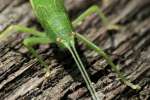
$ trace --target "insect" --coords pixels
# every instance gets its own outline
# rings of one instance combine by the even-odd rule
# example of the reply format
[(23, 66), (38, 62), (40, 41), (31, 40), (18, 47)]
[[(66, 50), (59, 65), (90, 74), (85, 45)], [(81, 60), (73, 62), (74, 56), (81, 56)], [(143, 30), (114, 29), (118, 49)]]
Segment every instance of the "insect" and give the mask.
[(94, 88), (92, 83), (81, 60), (79, 56), (75, 47), (75, 38), (79, 39), (81, 41), (87, 45), (90, 48), (94, 50), (99, 54), (105, 58), (105, 59), (112, 68), (112, 70), (116, 72), (118, 76), (119, 79), (124, 83), (134, 89), (138, 89), (141, 88), (137, 85), (132, 84), (132, 83), (125, 78), (119, 70), (117, 66), (116, 66), (108, 55), (100, 48), (91, 42), (83, 36), (76, 32), (74, 32), (74, 27), (78, 26), (78, 24), (82, 22), (85, 18), (93, 13), (97, 13), (103, 21), (104, 25), (108, 28), (112, 27), (115, 28), (114, 25), (108, 23), (106, 18), (100, 9), (95, 5), (91, 7), (77, 18), (76, 20), (71, 23), (65, 9), (64, 4), (64, 0), (30, 0), (31, 5), (36, 16), (38, 20), (44, 29), (45, 30), (44, 32), (40, 32), (32, 28), (28, 28), (20, 25), (13, 25), (9, 27), (1, 33), (0, 37), (0, 41), (6, 40), (9, 35), (11, 35), (10, 33), (13, 31), (23, 32), (31, 34), (32, 36), (25, 39), (24, 39), (23, 43), (29, 50), (33, 55), (33, 56), (37, 58), (40, 63), (45, 67), (46, 71), (45, 77), (46, 76), (47, 78), (50, 74), (50, 70), (48, 66), (36, 52), (32, 46), (39, 44), (41, 44), (56, 43), (59, 47), (64, 49), (68, 49), (75, 61), (80, 71), (89, 91), (93, 99), (93, 100), (97, 100), (101, 99)]

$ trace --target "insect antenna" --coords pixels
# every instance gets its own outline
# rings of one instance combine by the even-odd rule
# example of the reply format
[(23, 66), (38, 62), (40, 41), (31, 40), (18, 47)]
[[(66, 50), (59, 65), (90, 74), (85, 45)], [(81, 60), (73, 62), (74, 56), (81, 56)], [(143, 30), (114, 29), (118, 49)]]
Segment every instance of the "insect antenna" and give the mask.
[(87, 73), (85, 68), (79, 56), (79, 54), (78, 54), (74, 44), (72, 45), (70, 46), (72, 47), (68, 46), (67, 47), (74, 59), (78, 67), (78, 68), (80, 71), (82, 75), (82, 77), (83, 77), (86, 84), (90, 93), (92, 96), (93, 100), (101, 100), (98, 95), (98, 94), (94, 88), (92, 83), (88, 75), (88, 73)]

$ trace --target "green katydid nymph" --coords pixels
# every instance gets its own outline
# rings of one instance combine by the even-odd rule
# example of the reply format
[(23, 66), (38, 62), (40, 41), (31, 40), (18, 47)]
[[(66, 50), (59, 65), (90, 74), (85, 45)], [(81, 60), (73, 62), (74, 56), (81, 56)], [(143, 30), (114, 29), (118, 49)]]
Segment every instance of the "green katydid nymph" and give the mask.
[(46, 77), (49, 77), (50, 73), (50, 70), (48, 66), (36, 52), (32, 46), (34, 45), (41, 44), (55, 43), (61, 48), (66, 49), (70, 52), (76, 63), (78, 68), (79, 69), (88, 89), (91, 95), (93, 100), (98, 100), (102, 99), (93, 86), (93, 85), (80, 58), (75, 47), (75, 38), (79, 39), (81, 41), (86, 44), (89, 48), (94, 50), (95, 51), (106, 60), (109, 65), (111, 66), (113, 71), (115, 71), (119, 79), (125, 84), (129, 86), (134, 89), (138, 89), (141, 88), (137, 85), (134, 85), (123, 76), (116, 65), (113, 62), (109, 56), (100, 48), (91, 42), (83, 36), (76, 32), (75, 32), (73, 27), (76, 27), (81, 22), (88, 16), (94, 13), (98, 14), (102, 20), (103, 24), (108, 28), (115, 26), (109, 23), (108, 22), (106, 18), (98, 6), (95, 5), (91, 7), (80, 16), (74, 21), (72, 23), (69, 19), (68, 15), (64, 6), (64, 0), (30, 0), (31, 5), (35, 14), (37, 18), (44, 30), (44, 32), (40, 32), (38, 31), (33, 28), (27, 28), (23, 26), (17, 25), (13, 25), (9, 27), (0, 34), (0, 41), (6, 40), (9, 35), (11, 35), (11, 32), (14, 31), (23, 32), (27, 33), (32, 34), (32, 37), (27, 37), (29, 38), (24, 39), (23, 43), (29, 50), (33, 55), (33, 56), (37, 58), (41, 65), (45, 67), (47, 71), (46, 72)]

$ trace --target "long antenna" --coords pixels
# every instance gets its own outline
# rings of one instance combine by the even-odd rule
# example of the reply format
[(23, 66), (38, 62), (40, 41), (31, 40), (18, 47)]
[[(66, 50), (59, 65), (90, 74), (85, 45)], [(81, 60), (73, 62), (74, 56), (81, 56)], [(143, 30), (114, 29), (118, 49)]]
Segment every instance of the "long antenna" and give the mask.
[(67, 46), (68, 49), (72, 55), (77, 65), (79, 70), (80, 70), (81, 73), (83, 78), (84, 78), (86, 84), (89, 91), (92, 96), (93, 100), (101, 100), (103, 99), (99, 98), (98, 94), (94, 88), (92, 83), (88, 75), (88, 73), (87, 73), (85, 68), (78, 54), (76, 49), (75, 48), (74, 44), (70, 46), (72, 46), (72, 48), (69, 46)]

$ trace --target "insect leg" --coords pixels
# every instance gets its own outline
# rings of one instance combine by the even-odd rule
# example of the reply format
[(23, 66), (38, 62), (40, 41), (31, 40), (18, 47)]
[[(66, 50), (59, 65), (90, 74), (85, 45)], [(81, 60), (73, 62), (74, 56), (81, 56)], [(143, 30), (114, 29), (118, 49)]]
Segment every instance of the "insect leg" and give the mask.
[(24, 39), (23, 43), (29, 50), (32, 54), (33, 56), (37, 58), (41, 65), (45, 67), (46, 72), (45, 76), (48, 77), (50, 73), (49, 67), (48, 66), (43, 60), (37, 53), (32, 46), (38, 44), (46, 44), (51, 43), (50, 39), (46, 37), (32, 37)]
[(108, 63), (111, 67), (113, 71), (117, 73), (118, 77), (122, 82), (128, 86), (129, 86), (133, 89), (140, 89), (140, 86), (139, 85), (135, 85), (130, 82), (130, 81), (126, 79), (120, 71), (117, 65), (115, 65), (110, 57), (100, 48), (91, 42), (83, 36), (78, 33), (76, 33), (76, 37), (85, 43), (86, 43), (86, 45), (90, 48), (94, 50), (104, 58)]
[(98, 14), (101, 19), (102, 19), (102, 23), (104, 24), (106, 28), (112, 30), (110, 29), (115, 29), (116, 30), (120, 29), (121, 26), (113, 24), (110, 22), (109, 21), (102, 11), (98, 6), (94, 5), (95, 6), (92, 6), (84, 12), (82, 12), (84, 13), (80, 15), (77, 19), (72, 22), (72, 24), (75, 28), (76, 27), (81, 24), (84, 19), (88, 16), (94, 13)]
[(2, 32), (0, 32), (0, 42), (6, 40), (8, 36), (10, 36), (12, 32), (23, 32), (31, 34), (35, 36), (41, 36), (39, 37), (45, 36), (44, 32), (40, 32), (32, 28), (28, 28), (20, 25), (12, 25), (10, 26), (5, 30)]

